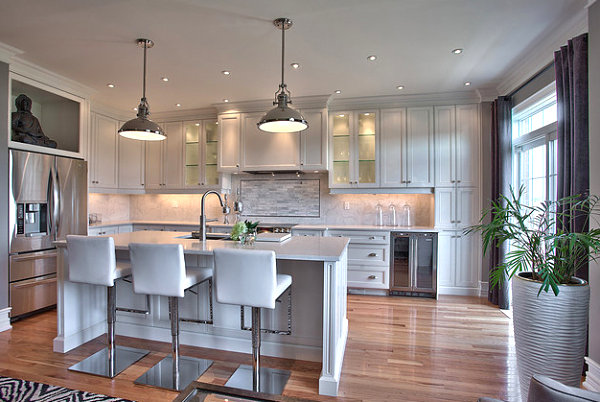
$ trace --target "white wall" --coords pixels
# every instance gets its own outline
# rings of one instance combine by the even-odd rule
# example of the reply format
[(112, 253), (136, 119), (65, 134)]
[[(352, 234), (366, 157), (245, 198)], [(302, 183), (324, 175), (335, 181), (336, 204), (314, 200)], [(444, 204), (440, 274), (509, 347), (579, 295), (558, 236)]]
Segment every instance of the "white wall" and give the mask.
[[(8, 215), (9, 211), (8, 206), (8, 193), (3, 191), (0, 200), (0, 310), (9, 306), (8, 293), (8, 245), (9, 241), (8, 236), (9, 232)], [(0, 189), (8, 189), (9, 179), (8, 170), (8, 124), (0, 124), (0, 164)], [(8, 64), (0, 62), (0, 121), (5, 122), (9, 122), (8, 109), (9, 111), (8, 100), (8, 78), (9, 68)]]
[[(588, 56), (589, 60), (589, 123), (590, 177), (590, 188), (591, 194), (600, 195), (600, 159), (596, 156), (600, 149), (600, 103), (600, 2), (596, 1), (588, 10), (589, 42)], [(589, 329), (589, 357), (600, 364), (600, 263), (590, 263), (590, 272), (589, 276), (591, 288), (590, 320)]]

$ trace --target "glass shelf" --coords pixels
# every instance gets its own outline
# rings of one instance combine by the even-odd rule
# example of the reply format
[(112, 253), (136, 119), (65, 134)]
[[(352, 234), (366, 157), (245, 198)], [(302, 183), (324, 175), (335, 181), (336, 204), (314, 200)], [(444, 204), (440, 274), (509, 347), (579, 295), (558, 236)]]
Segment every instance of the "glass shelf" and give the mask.
[(334, 160), (334, 163), (347, 163), (350, 161), (348, 160)]

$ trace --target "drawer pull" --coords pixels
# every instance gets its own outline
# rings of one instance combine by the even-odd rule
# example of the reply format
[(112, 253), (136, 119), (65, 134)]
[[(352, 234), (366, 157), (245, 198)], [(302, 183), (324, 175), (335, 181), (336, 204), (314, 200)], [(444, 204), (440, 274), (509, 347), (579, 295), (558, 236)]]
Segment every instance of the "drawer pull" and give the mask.
[(369, 252), (368, 257), (375, 257), (378, 255), (375, 253), (370, 253)]
[(370, 236), (369, 238), (370, 240), (374, 240), (377, 238), (374, 236)]
[(367, 277), (369, 278), (367, 279), (374, 280), (378, 278), (376, 275), (371, 275)]

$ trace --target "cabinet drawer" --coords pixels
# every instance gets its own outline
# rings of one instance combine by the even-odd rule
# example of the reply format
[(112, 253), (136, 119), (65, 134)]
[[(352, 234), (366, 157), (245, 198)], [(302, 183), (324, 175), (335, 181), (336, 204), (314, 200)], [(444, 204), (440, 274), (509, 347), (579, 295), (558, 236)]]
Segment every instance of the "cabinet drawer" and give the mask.
[(93, 236), (110, 235), (119, 233), (119, 226), (106, 226), (102, 227), (98, 227), (90, 228), (88, 230), (88, 234), (89, 236)]
[(11, 317), (15, 317), (36, 310), (56, 304), (57, 298), (57, 294), (56, 275), (50, 275), (13, 283), (10, 284), (10, 301), (12, 308), (11, 313)]
[(374, 265), (382, 265), (389, 266), (389, 245), (384, 245), (356, 244), (350, 244), (348, 248), (348, 263)]
[(165, 229), (162, 225), (142, 224), (134, 224), (133, 227), (133, 231), (161, 231)]
[(388, 232), (381, 232), (359, 231), (352, 231), (332, 230), (328, 230), (329, 236), (336, 237), (346, 237), (350, 238), (350, 243), (382, 244), (389, 245), (390, 239), (389, 237), (390, 233)]
[(323, 236), (323, 231), (321, 230), (298, 229), (294, 230), (293, 228), (292, 231), (292, 235), (295, 236), (312, 236), (319, 237)]
[(353, 269), (349, 266), (347, 275), (348, 283), (348, 287), (359, 288), (388, 289), (389, 285), (387, 270), (357, 270)]

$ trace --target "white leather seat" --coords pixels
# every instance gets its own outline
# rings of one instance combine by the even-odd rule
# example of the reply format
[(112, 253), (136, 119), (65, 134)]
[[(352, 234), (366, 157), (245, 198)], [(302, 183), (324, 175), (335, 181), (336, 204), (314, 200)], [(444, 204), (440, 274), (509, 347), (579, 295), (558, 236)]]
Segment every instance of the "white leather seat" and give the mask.
[[(183, 247), (179, 244), (151, 244), (131, 243), (129, 247), (134, 292), (143, 294), (168, 297), (171, 324), (172, 350), (171, 356), (167, 356), (136, 380), (135, 383), (151, 385), (180, 391), (203, 374), (212, 364), (211, 360), (193, 358), (179, 355), (179, 298), (183, 298), (185, 290), (205, 281), (209, 281), (210, 288), (213, 272), (211, 268), (190, 267), (186, 268)], [(169, 372), (173, 375), (164, 375)]]
[[(214, 275), (216, 299), (219, 303), (232, 304), (252, 307), (252, 367), (245, 365), (240, 365), (224, 386), (274, 394), (281, 394), (290, 375), (289, 371), (260, 367), (261, 322), (261, 308), (274, 309), (278, 297), (293, 284), (291, 275), (277, 274), (276, 265), (276, 257), (274, 251), (246, 249), (214, 249)], [(288, 315), (291, 311), (291, 292), (290, 294), (290, 304), (288, 308)]]
[(215, 289), (217, 301), (221, 303), (273, 309), (275, 308), (275, 300), (293, 283), (290, 275), (277, 274), (275, 254), (273, 251), (259, 250), (224, 249), (214, 249), (215, 265)]
[(107, 347), (69, 368), (70, 370), (83, 372), (112, 378), (150, 352), (146, 350), (115, 346), (116, 302), (115, 280), (131, 275), (131, 268), (129, 264), (116, 261), (115, 254), (114, 241), (112, 237), (92, 237), (76, 235), (67, 235), (67, 244), (68, 281), (72, 282), (103, 286), (107, 287)]

